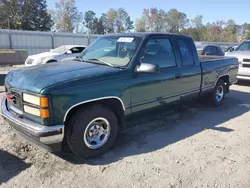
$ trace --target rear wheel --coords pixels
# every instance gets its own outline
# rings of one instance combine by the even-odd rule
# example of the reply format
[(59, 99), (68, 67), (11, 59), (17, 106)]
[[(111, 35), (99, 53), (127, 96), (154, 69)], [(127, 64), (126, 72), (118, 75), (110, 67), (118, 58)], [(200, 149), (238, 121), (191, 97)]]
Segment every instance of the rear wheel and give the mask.
[(118, 122), (114, 112), (110, 109), (106, 107), (99, 105), (95, 105), (88, 108), (80, 110), (74, 115), (73, 115), (68, 124), (69, 128), (67, 132), (67, 142), (72, 152), (81, 157), (86, 158), (92, 158), (97, 157), (107, 151), (114, 143), (118, 133)]
[(226, 86), (224, 81), (220, 79), (220, 81), (219, 79), (213, 91), (212, 96), (212, 102), (214, 106), (220, 106), (222, 103), (224, 99), (226, 91)]

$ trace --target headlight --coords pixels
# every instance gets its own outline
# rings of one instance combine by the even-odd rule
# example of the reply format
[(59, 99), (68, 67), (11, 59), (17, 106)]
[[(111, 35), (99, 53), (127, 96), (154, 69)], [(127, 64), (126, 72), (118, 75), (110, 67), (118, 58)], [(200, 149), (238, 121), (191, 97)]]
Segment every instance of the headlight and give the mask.
[[(42, 118), (48, 118), (50, 117), (49, 108), (48, 110), (49, 105), (48, 98), (46, 97), (40, 97), (24, 93), (23, 96), (23, 101), (26, 102), (23, 107), (24, 107), (24, 112), (37, 116), (40, 116)], [(34, 105), (37, 107), (31, 106), (29, 104)]]
[(48, 98), (46, 97), (40, 97), (24, 93), (23, 96), (23, 101), (29, 103), (42, 107), (48, 107)]
[(27, 58), (25, 62), (25, 64), (32, 64), (34, 60), (35, 59)]

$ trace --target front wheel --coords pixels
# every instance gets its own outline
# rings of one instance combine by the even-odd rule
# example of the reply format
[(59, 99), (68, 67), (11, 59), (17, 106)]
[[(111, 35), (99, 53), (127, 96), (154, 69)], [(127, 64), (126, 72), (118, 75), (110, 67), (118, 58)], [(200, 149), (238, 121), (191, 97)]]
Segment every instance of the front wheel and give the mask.
[(89, 107), (86, 109), (79, 110), (75, 115), (74, 114), (67, 125), (68, 126), (67, 137), (67, 142), (71, 151), (75, 154), (84, 158), (93, 158), (97, 157), (107, 151), (114, 143), (116, 139), (118, 132), (118, 123), (117, 118), (114, 112), (110, 109), (106, 107), (99, 105), (95, 105)]
[(220, 79), (217, 83), (212, 94), (212, 102), (214, 106), (220, 106), (222, 103), (224, 99), (226, 90), (224, 89), (226, 88), (225, 83), (224, 81)]

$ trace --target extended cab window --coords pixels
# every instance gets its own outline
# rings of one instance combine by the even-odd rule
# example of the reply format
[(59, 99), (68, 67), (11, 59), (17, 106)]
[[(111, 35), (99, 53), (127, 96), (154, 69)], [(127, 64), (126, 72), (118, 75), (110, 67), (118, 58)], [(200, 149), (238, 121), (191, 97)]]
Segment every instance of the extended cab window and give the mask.
[(189, 41), (185, 39), (181, 39), (177, 41), (179, 42), (178, 43), (181, 55), (182, 63), (183, 66), (189, 66), (194, 64), (193, 55), (192, 57), (192, 52), (191, 48), (189, 44)]
[(176, 66), (175, 55), (173, 51), (173, 49), (169, 39), (163, 38), (159, 38), (161, 39), (149, 39), (145, 47), (141, 56), (143, 62), (145, 63), (158, 64), (160, 68), (167, 68), (174, 67)]

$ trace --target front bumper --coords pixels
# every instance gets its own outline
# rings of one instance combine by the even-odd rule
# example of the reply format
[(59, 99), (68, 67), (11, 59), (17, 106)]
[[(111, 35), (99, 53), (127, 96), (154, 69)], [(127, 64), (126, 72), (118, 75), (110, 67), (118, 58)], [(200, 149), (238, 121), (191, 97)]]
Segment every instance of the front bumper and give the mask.
[(250, 80), (250, 74), (249, 76), (247, 75), (237, 75), (237, 79), (240, 80)]
[(45, 126), (40, 124), (35, 123), (29, 120), (22, 118), (15, 114), (10, 112), (7, 107), (7, 101), (5, 96), (2, 100), (1, 104), (1, 108), (2, 116), (3, 116), (5, 120), (7, 120), (12, 127), (17, 130), (18, 134), (19, 133), (28, 140), (50, 151), (57, 151), (61, 149), (62, 142), (64, 137), (64, 125), (49, 126)]

